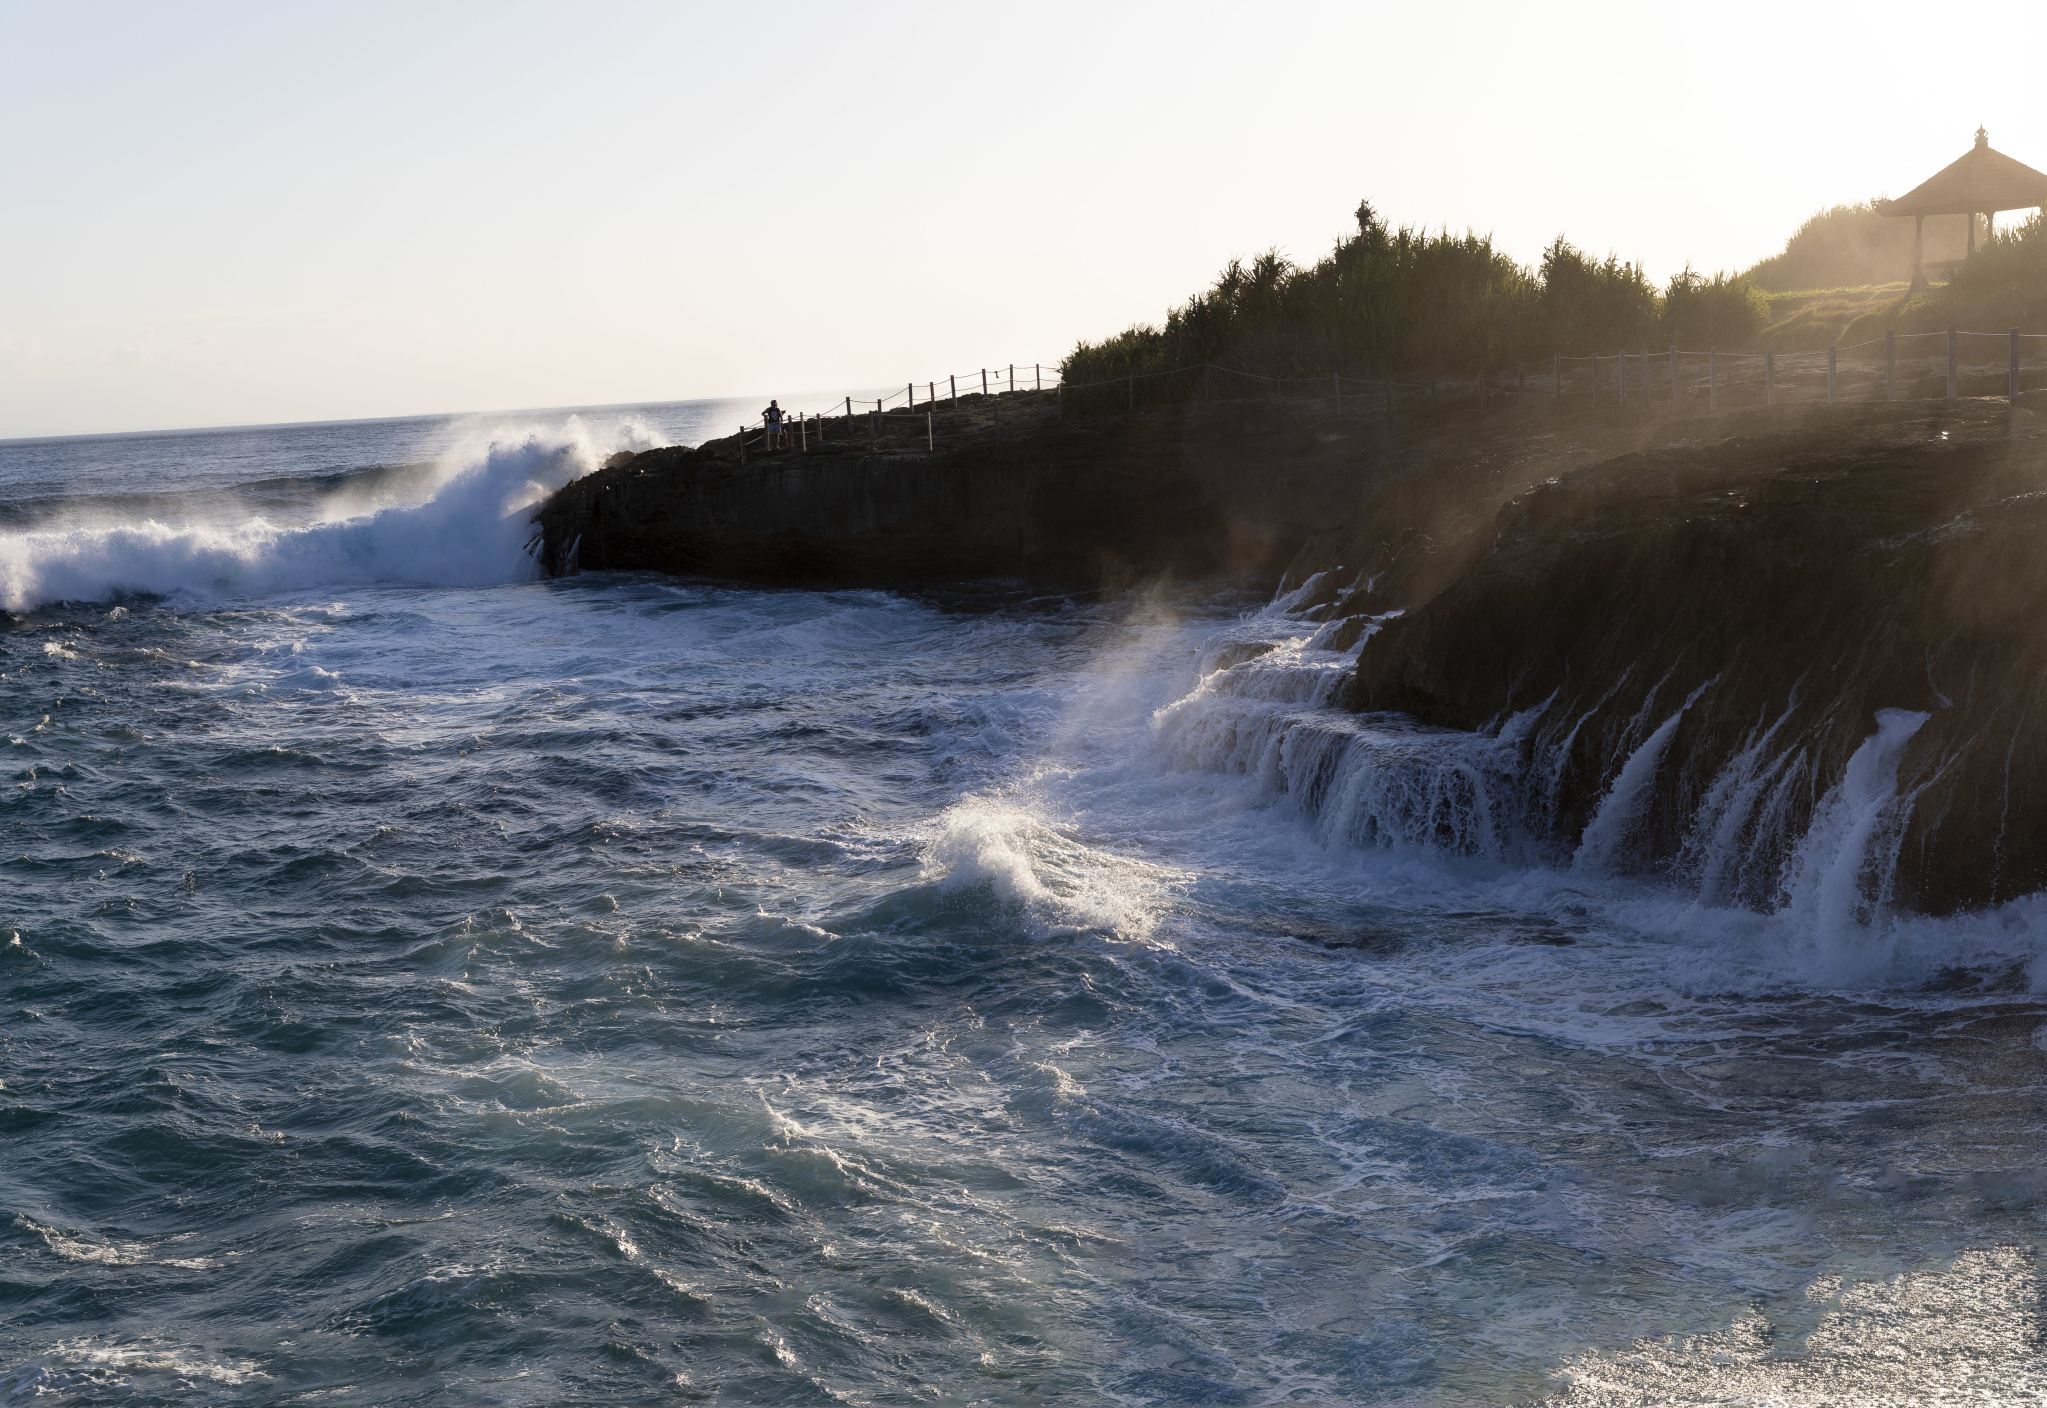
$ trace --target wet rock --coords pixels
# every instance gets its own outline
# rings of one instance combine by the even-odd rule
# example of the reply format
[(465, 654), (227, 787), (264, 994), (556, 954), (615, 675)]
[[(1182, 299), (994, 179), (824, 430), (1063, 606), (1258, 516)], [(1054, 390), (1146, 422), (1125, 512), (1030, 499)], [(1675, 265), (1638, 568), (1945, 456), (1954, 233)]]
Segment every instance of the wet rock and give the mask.
[(1510, 501), (1475, 542), (1445, 544), (1455, 571), (1367, 642), (1347, 700), (1357, 710), (1400, 710), (1431, 724), (1478, 730), (1520, 710), (1539, 709), (1528, 750), (1552, 749), (1562, 776), (1551, 839), (1565, 849), (1584, 831), (1629, 759), (1667, 724), (1626, 857), (1629, 868), (1672, 869), (1699, 864), (1701, 805), (1747, 752), (1753, 814), (1726, 820), (1746, 858), (1713, 899), (1771, 906), (1789, 853), (1876, 727), (1880, 709), (1926, 714), (1898, 759), (1898, 806), (1871, 816), (1866, 868), (1852, 879), (1871, 900), (1894, 879), (1897, 900), (1932, 913), (1988, 904), (2047, 886), (2047, 631), (2047, 438), (2025, 427), (2009, 435), (1999, 404), (1783, 418), (1713, 442), (1666, 445), (1573, 470)]

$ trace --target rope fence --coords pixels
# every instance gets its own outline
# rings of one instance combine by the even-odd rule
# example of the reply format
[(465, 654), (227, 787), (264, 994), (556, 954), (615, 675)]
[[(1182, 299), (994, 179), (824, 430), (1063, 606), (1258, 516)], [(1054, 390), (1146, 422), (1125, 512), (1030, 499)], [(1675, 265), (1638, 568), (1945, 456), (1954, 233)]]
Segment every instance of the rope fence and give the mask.
[[(1412, 380), (1344, 375), (1271, 376), (1206, 361), (1082, 383), (1064, 382), (1055, 366), (1014, 364), (912, 384), (881, 398), (843, 397), (844, 414), (787, 416), (776, 433), (785, 449), (808, 450), (812, 439), (855, 440), (862, 420), (869, 449), (880, 449), (884, 427), (894, 445), (921, 437), (926, 453), (934, 452), (939, 421), (992, 408), (994, 433), (1001, 437), (1003, 395), (1052, 391), (1058, 418), (1065, 419), (1070, 393), (1101, 392), (1130, 411), (1165, 378), (1200, 378), (1176, 400), (1244, 400), (1243, 391), (1287, 401), (1331, 401), (1340, 415), (1347, 406), (1392, 420), (1424, 396), (1431, 410), (1475, 397), (1479, 410), (1523, 402), (1545, 390), (1556, 405), (1570, 399), (1618, 407), (1703, 403), (1708, 412), (1718, 412), (1730, 394), (1771, 407), (1789, 401), (1899, 400), (1901, 367), (1909, 374), (1911, 399), (1999, 394), (2013, 403), (2025, 389), (2027, 344), (2047, 342), (2047, 333), (1988, 333), (1951, 328), (1943, 332), (1901, 333), (1805, 352), (1721, 352), (1717, 347), (1553, 356), (1463, 378)], [(770, 438), (764, 420), (740, 426), (740, 461)], [(2047, 349), (2035, 348), (2036, 371), (2047, 372)], [(1964, 360), (1965, 338), (1971, 347), (1993, 355)], [(2002, 369), (2002, 386), (1984, 383)]]
[[(1525, 395), (1529, 370), (1548, 371), (1552, 398), (1562, 401), (1566, 364), (1589, 363), (1589, 393), (1596, 404), (1607, 389), (1601, 368), (1610, 367), (1614, 404), (1649, 404), (1660, 401), (1677, 406), (1698, 391), (1698, 360), (1704, 359), (1704, 392), (1708, 411), (1720, 410), (1721, 392), (1748, 370), (1752, 386), (1759, 371), (1763, 405), (1779, 405), (1786, 390), (1808, 392), (1797, 399), (1831, 402), (1847, 399), (1899, 400), (1900, 345), (1942, 338), (1945, 346), (1916, 353), (1905, 347), (1903, 360), (1908, 364), (1935, 362), (1933, 374), (1916, 376), (1912, 389), (1923, 397), (1931, 388), (1949, 400), (1964, 396), (1964, 377), (1973, 377), (1979, 388), (1986, 367), (2003, 369), (2003, 386), (1987, 392), (2014, 402), (2024, 390), (2026, 343), (2047, 341), (2047, 334), (2026, 334), (2016, 327), (2000, 334), (1949, 328), (1944, 332), (1908, 333), (1887, 332), (1883, 337), (1806, 352), (1690, 352), (1677, 348), (1574, 357), (1553, 356), (1547, 363), (1525, 363), (1477, 379), (1481, 401), (1489, 385), (1499, 386), (1506, 376), (1514, 377), (1513, 396)], [(1999, 345), (2003, 355), (1975, 360), (1973, 368), (1962, 359), (1963, 339), (1985, 339)], [(1882, 347), (1880, 359), (1868, 350)], [(1685, 359), (1692, 359), (1688, 378)]]
[[(1901, 333), (1805, 352), (1723, 352), (1716, 348), (1621, 351), (1611, 354), (1554, 355), (1540, 362), (1522, 362), (1472, 377), (1422, 381), (1329, 374), (1281, 377), (1252, 373), (1207, 362), (1085, 383), (1064, 382), (1064, 391), (1122, 387), (1124, 408), (1135, 409), (1145, 381), (1200, 373), (1202, 399), (1213, 399), (1218, 378), (1260, 385), (1277, 400), (1312, 399), (1380, 406), (1390, 419), (1420, 392), (1436, 410), (1452, 399), (1476, 400), (1480, 410), (1527, 399), (1533, 389), (1561, 404), (1567, 397), (1594, 405), (1683, 405), (1703, 398), (1707, 411), (1718, 411), (1726, 393), (1738, 390), (1768, 406), (1788, 401), (1900, 400), (1900, 366), (1913, 375), (1909, 390), (1917, 397), (1992, 394), (2014, 400), (2025, 390), (2027, 343), (2047, 342), (2047, 334), (1973, 332), (1956, 328), (1945, 332)], [(1964, 360), (1964, 339), (1989, 340), (2002, 353)], [(1946, 346), (1918, 351), (1908, 344), (1943, 338)], [(2002, 384), (1984, 388), (1984, 376), (2000, 371)], [(2046, 349), (2035, 349), (2037, 372)]]
[[(1057, 367), (1041, 364), (1010, 364), (926, 381), (924, 403), (927, 452), (935, 446), (934, 407), (942, 401), (956, 407), (964, 395), (970, 402), (977, 394), (995, 408), (995, 421), (999, 431), (1000, 411), (997, 396), (1058, 388), (1061, 384)], [(918, 384), (909, 381), (903, 391), (876, 398), (843, 397), (844, 415), (838, 417), (801, 412), (785, 416), (773, 430), (764, 418), (741, 424), (738, 434), (742, 464), (751, 450), (765, 445), (771, 435), (797, 443), (780, 447), (806, 449), (812, 434), (822, 435), (831, 421), (839, 421), (843, 429), (850, 430), (857, 414), (879, 417), (898, 410), (913, 415), (918, 406)], [(869, 444), (879, 448), (880, 426), (870, 421)]]

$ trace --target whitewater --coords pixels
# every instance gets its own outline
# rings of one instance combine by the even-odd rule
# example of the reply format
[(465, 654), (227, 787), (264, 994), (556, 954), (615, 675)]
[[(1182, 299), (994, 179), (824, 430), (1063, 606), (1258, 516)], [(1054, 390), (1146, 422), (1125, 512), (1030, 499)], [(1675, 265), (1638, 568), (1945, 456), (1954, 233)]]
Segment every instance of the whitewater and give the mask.
[(1635, 739), (1585, 832), (1560, 852), (1532, 842), (1551, 793), (1529, 714), (1466, 735), (1333, 706), (1355, 652), (1271, 583), (1223, 580), (1103, 596), (982, 583), (920, 594), (792, 591), (622, 573), (543, 581), (529, 551), (532, 506), (615, 451), (702, 439), (747, 410), (706, 403), (0, 444), (0, 875), (0, 1403), (1904, 1404), (2035, 1400), (2047, 1394), (2039, 1327), (2047, 913), (2038, 899), (1934, 921), (1886, 902), (1903, 815), (1896, 759), (1925, 716), (1888, 710), (1766, 875), (1754, 857), (1805, 775), (1771, 750), (1770, 722), (1699, 800), (1679, 866), (1646, 873), (1632, 828), (1690, 699), (1614, 697)]

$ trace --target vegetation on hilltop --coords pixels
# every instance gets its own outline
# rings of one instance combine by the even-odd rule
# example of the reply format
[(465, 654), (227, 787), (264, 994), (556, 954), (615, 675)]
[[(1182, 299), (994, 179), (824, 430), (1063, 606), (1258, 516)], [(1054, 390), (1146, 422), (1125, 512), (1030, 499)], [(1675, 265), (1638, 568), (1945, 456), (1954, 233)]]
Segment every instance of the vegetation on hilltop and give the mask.
[[(1212, 286), (1168, 313), (1162, 326), (1140, 324), (1097, 342), (1081, 341), (1061, 365), (1066, 383), (1076, 389), (1138, 377), (1132, 389), (1143, 401), (1175, 400), (1197, 393), (1207, 364), (1264, 377), (1461, 378), (1551, 356), (1667, 347), (1808, 350), (1900, 333), (1937, 331), (1951, 325), (1989, 333), (2015, 325), (2047, 331), (2047, 231), (2040, 218), (1981, 236), (1975, 257), (1932, 288), (1910, 289), (1912, 221), (1878, 215), (1869, 203), (1819, 211), (1793, 234), (1783, 251), (1744, 273), (1703, 276), (1688, 268), (1657, 290), (1637, 265), (1591, 257), (1558, 236), (1533, 269), (1520, 265), (1479, 234), (1390, 227), (1364, 202), (1356, 210), (1358, 229), (1312, 266), (1298, 267), (1275, 251), (1229, 263)], [(1963, 217), (1928, 220), (1927, 261), (1960, 256), (1966, 233)], [(1218, 388), (1239, 395), (1253, 383)], [(1121, 402), (1120, 389), (1094, 393)]]
[(1467, 375), (1562, 353), (1658, 347), (1677, 339), (1689, 345), (1745, 343), (1763, 326), (1767, 306), (1747, 276), (1679, 274), (1659, 293), (1637, 265), (1593, 258), (1559, 237), (1545, 250), (1539, 267), (1529, 270), (1495, 248), (1489, 236), (1388, 226), (1365, 202), (1356, 211), (1358, 230), (1312, 266), (1300, 267), (1271, 250), (1247, 263), (1232, 259), (1212, 286), (1168, 313), (1163, 326), (1140, 324), (1098, 342), (1081, 342), (1062, 364), (1063, 379), (1075, 386), (1136, 376), (1156, 379), (1140, 386), (1149, 399), (1177, 399), (1193, 390), (1192, 377), (1156, 378), (1157, 373), (1209, 363), (1263, 376), (1360, 376)]

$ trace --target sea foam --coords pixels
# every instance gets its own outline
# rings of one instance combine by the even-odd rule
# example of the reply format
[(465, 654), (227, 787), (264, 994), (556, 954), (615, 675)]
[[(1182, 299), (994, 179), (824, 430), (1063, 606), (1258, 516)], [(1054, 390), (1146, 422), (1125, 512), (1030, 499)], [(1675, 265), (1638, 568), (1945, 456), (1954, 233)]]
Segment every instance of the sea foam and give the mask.
[[(0, 607), (16, 613), (58, 601), (102, 601), (125, 596), (191, 596), (220, 599), (337, 585), (395, 582), (440, 586), (481, 586), (530, 579), (540, 570), (527, 550), (530, 512), (548, 493), (595, 468), (604, 453), (574, 417), (563, 426), (497, 432), (488, 439), (473, 440), (448, 458), (423, 502), (393, 504), (343, 517), (284, 523), (265, 516), (190, 522), (76, 520), (0, 535)], [(650, 442), (645, 430), (629, 423), (616, 436), (636, 448)]]

